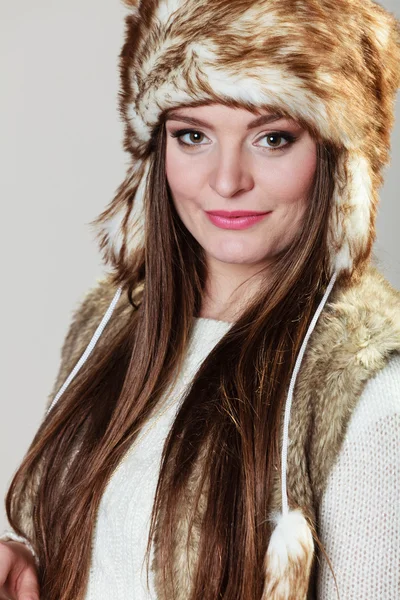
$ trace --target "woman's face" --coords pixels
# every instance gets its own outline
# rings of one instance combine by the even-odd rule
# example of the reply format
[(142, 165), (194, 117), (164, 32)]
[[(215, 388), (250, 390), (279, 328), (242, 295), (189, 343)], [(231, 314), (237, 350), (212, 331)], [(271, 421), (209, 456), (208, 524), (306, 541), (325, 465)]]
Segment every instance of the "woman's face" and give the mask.
[[(169, 111), (165, 127), (167, 135), (166, 162), (166, 174), (175, 207), (183, 223), (206, 252), (206, 256), (217, 261), (262, 266), (269, 263), (274, 256), (290, 244), (302, 224), (316, 167), (316, 142), (296, 122), (283, 118), (254, 125), (255, 119), (272, 114), (265, 112), (253, 113), (243, 108), (237, 109), (218, 104), (176, 109)], [(252, 211), (265, 214), (259, 218), (237, 219), (211, 219), (208, 211)]]

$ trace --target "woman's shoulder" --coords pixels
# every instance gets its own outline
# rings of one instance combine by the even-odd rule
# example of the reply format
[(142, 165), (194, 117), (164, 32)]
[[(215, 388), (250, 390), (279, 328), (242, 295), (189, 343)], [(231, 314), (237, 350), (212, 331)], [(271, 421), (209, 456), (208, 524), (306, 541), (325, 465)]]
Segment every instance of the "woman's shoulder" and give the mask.
[(378, 270), (375, 266), (370, 265), (364, 272), (347, 285), (334, 290), (321, 315), (311, 339), (308, 357), (312, 365), (325, 363), (328, 370), (335, 369), (342, 371), (344, 365), (350, 365), (352, 369), (359, 367), (366, 370), (371, 375), (384, 367), (391, 353), (400, 352), (400, 294)]
[[(104, 275), (96, 279), (93, 285), (86, 290), (77, 301), (72, 310), (66, 334), (61, 345), (60, 363), (57, 375), (47, 402), (48, 406), (63, 383), (66, 379), (85, 350), (101, 321), (118, 289), (110, 276)], [(107, 331), (102, 335), (97, 343), (99, 347), (106, 342), (107, 333), (113, 334), (126, 320), (132, 314), (133, 308), (129, 301), (127, 294), (123, 293), (119, 299), (112, 316), (106, 327)], [(132, 296), (133, 300), (139, 298), (143, 288), (142, 283), (135, 288)]]
[[(107, 274), (96, 278), (95, 282), (81, 295), (72, 311), (72, 317), (70, 323), (70, 327), (74, 330), (81, 331), (85, 329), (86, 325), (101, 320), (116, 293), (118, 288), (113, 281), (112, 276)], [(115, 310), (122, 311), (131, 310), (131, 306), (126, 292), (123, 292), (119, 300)], [(135, 288), (132, 294), (133, 299), (139, 298), (143, 289), (143, 283), (139, 283)]]
[[(97, 278), (94, 284), (83, 293), (72, 310), (68, 330), (63, 343), (61, 352), (62, 358), (66, 358), (80, 349), (88, 343), (90, 338), (93, 334), (107, 310), (117, 290), (117, 288), (108, 276), (103, 276)], [(127, 299), (126, 295), (122, 295), (115, 310), (115, 315), (120, 314), (131, 308)], [(113, 327), (115, 318), (109, 324), (109, 328)]]
[(344, 323), (349, 330), (361, 324), (372, 331), (377, 331), (384, 322), (392, 328), (395, 335), (400, 335), (400, 293), (374, 265), (370, 264), (362, 273), (357, 275), (346, 285), (337, 289), (332, 295), (332, 299), (329, 304), (331, 310), (338, 318), (342, 317)]
[(376, 433), (377, 427), (384, 436), (386, 430), (392, 428), (393, 423), (397, 422), (398, 432), (400, 432), (400, 351), (390, 354), (384, 366), (375, 375), (368, 379), (352, 416), (351, 422), (349, 425), (349, 433), (354, 432), (355, 434), (370, 431)]

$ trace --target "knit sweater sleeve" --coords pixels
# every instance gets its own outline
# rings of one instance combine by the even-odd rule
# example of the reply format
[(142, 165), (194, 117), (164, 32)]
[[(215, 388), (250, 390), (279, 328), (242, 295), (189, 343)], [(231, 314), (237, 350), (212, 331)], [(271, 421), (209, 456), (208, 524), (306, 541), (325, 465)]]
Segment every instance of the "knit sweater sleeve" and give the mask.
[(320, 520), (320, 536), (334, 571), (340, 596), (338, 596), (332, 575), (326, 560), (322, 554), (317, 576), (317, 600), (335, 600), (339, 597), (346, 600), (358, 600), (363, 597), (372, 600), (398, 600), (400, 596), (400, 385), (400, 355), (396, 354), (376, 376), (369, 380), (349, 423), (346, 437), (330, 477), (321, 503)]

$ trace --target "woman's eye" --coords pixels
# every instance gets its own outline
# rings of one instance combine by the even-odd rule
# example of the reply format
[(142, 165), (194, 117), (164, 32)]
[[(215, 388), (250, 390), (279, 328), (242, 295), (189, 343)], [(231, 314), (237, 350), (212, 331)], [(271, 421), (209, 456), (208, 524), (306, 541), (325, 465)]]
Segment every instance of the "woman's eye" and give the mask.
[[(296, 139), (296, 136), (287, 132), (272, 132), (261, 137), (259, 141), (265, 139), (268, 145), (260, 147), (269, 151), (282, 151), (286, 146), (290, 146)], [(179, 130), (171, 133), (172, 138), (177, 138), (179, 144), (188, 148), (191, 149), (196, 146), (201, 146), (206, 144), (200, 143), (205, 136), (202, 132), (195, 130)], [(185, 136), (188, 136), (186, 141), (182, 141)], [(282, 144), (282, 140), (286, 140), (286, 143)]]
[[(202, 144), (198, 144), (204, 134), (198, 131), (192, 130), (180, 130), (171, 133), (172, 138), (177, 138), (179, 144), (189, 147), (197, 146)], [(182, 137), (188, 136), (187, 141), (183, 141)]]
[[(272, 133), (266, 135), (261, 138), (261, 140), (265, 139), (268, 145), (266, 148), (270, 150), (279, 150), (289, 144), (291, 136), (276, 133)], [(286, 140), (286, 144), (285, 142), (282, 146), (282, 140)]]

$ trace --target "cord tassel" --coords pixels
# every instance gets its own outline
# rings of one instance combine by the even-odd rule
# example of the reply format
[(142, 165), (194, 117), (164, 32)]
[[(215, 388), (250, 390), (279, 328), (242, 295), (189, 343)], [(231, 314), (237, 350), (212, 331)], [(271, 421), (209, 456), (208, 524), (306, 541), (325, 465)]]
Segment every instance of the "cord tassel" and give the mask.
[(307, 595), (314, 553), (314, 543), (312, 533), (307, 521), (300, 509), (294, 509), (284, 515), (277, 512), (271, 517), (276, 526), (272, 533), (265, 558), (264, 571), (266, 575), (262, 600), (305, 600)]

